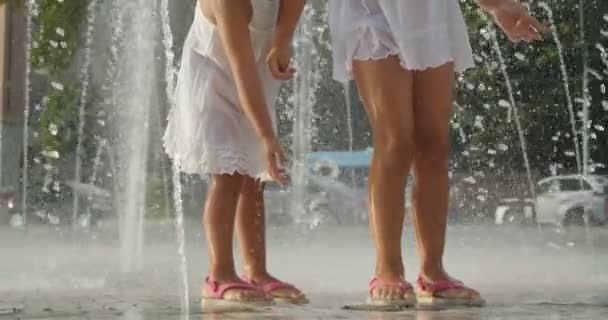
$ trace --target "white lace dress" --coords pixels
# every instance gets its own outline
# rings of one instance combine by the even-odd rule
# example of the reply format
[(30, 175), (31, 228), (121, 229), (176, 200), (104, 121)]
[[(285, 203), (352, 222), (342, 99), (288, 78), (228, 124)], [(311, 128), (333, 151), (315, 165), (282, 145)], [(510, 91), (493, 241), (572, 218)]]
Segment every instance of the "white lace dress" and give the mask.
[(454, 62), (456, 71), (461, 71), (474, 65), (467, 30), (458, 0), (329, 0), (329, 19), (333, 45), (334, 67), (334, 79), (344, 82), (352, 79), (352, 60), (382, 59), (392, 55), (399, 56), (402, 66), (409, 70), (421, 70), (431, 67), (437, 67), (449, 62)]
[[(175, 104), (169, 114), (167, 128), (163, 139), (166, 152), (184, 173), (205, 175), (211, 174), (231, 174), (238, 173), (266, 181), (269, 177), (266, 167), (261, 144), (252, 125), (245, 115), (240, 103), (228, 60), (216, 28), (203, 14), (201, 9), (197, 4), (195, 18), (185, 42), (175, 94)], [(270, 47), (279, 8), (279, 0), (254, 0), (253, 5), (253, 16), (250, 25), (250, 33), (260, 76), (262, 81), (268, 109), (276, 129), (276, 113), (274, 107), (274, 102), (278, 93), (279, 84), (271, 75), (265, 60)]]

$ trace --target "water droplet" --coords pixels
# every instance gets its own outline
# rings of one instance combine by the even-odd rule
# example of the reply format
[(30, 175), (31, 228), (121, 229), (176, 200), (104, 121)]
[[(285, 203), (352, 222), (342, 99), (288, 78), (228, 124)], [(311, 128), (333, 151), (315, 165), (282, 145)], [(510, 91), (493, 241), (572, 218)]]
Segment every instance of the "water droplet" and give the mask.
[(502, 99), (498, 101), (498, 104), (500, 107), (509, 108), (511, 107), (511, 105), (508, 101), (504, 100), (503, 101)]
[(49, 127), (48, 129), (50, 133), (54, 136), (57, 135), (58, 131), (58, 128), (56, 124), (55, 123), (51, 123), (50, 125), (49, 123)]
[(55, 150), (50, 150), (52, 151), (42, 151), (42, 155), (47, 158), (55, 159), (59, 159), (60, 157), (59, 152)]
[(61, 83), (54, 81), (52, 83), (51, 81), (51, 86), (55, 89), (59, 91), (63, 91), (64, 89), (64, 85)]
[(471, 176), (464, 178), (463, 181), (468, 183), (471, 184), (476, 184), (476, 182), (477, 182), (475, 178)]

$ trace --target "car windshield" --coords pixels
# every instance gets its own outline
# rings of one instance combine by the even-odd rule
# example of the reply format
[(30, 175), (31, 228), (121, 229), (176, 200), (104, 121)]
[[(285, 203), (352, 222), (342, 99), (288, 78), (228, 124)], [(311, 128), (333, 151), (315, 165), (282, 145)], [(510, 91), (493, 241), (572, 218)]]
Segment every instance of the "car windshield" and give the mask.
[(594, 186), (595, 192), (599, 191), (600, 193), (608, 195), (608, 177), (604, 176), (588, 176), (587, 178)]

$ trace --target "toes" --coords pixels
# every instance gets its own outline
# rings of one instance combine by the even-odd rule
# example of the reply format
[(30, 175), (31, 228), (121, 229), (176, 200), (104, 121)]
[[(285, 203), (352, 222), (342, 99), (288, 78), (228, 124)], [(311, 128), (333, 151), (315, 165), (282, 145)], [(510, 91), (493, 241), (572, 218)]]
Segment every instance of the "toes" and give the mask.
[(282, 289), (276, 290), (272, 293), (274, 297), (281, 298), (285, 298), (294, 299), (302, 297), (302, 293), (298, 290), (294, 288), (295, 289)]
[(391, 288), (389, 297), (388, 298), (392, 300), (400, 299), (401, 298), (400, 295), (402, 294), (401, 289), (397, 287), (392, 287), (394, 288)]
[(231, 290), (227, 292), (224, 296), (224, 298), (228, 300), (239, 301), (247, 301), (245, 302), (260, 301), (264, 299), (264, 298), (261, 294), (255, 291), (251, 290), (238, 290), (234, 289), (236, 290)]
[(450, 289), (452, 290), (447, 290), (442, 294), (440, 295), (446, 298), (470, 299), (476, 299), (480, 296), (478, 292), (472, 289)]
[(374, 299), (389, 300), (393, 300), (400, 299), (401, 289), (397, 287), (381, 287), (375, 289), (372, 295), (373, 300)]

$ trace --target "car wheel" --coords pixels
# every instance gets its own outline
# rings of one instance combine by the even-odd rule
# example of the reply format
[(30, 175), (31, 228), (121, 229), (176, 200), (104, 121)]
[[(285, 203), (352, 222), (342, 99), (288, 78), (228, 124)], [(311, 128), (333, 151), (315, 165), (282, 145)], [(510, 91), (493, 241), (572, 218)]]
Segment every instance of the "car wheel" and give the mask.
[(525, 219), (523, 213), (519, 212), (518, 211), (513, 209), (509, 209), (505, 214), (503, 218), (504, 224), (509, 225), (520, 225), (524, 223)]
[(584, 210), (581, 208), (574, 208), (569, 210), (568, 210), (563, 220), (563, 225), (566, 226), (584, 226), (585, 224)]

